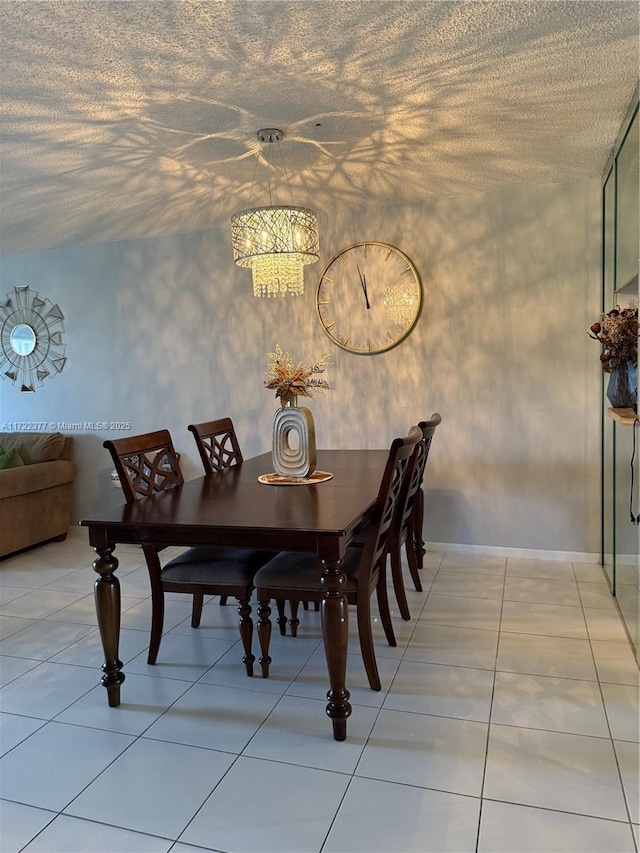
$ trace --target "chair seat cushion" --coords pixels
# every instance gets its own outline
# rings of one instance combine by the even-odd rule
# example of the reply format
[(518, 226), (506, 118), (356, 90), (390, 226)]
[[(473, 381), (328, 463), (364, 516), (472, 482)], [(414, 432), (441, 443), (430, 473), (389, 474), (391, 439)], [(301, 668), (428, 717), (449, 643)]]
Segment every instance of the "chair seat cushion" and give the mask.
[[(265, 588), (322, 593), (325, 589), (320, 580), (322, 573), (322, 565), (315, 555), (297, 552), (281, 552), (260, 569), (255, 576), (253, 585), (257, 588)], [(344, 560), (343, 570), (347, 576), (347, 580), (343, 588), (345, 592), (355, 590), (356, 583), (353, 577), (359, 567), (362, 556), (362, 552), (357, 549), (348, 548)]]
[(198, 547), (189, 549), (166, 564), (162, 570), (162, 579), (164, 583), (181, 583), (227, 585), (231, 586), (244, 585), (251, 585), (255, 573), (272, 555), (271, 553), (252, 550), (220, 547)]

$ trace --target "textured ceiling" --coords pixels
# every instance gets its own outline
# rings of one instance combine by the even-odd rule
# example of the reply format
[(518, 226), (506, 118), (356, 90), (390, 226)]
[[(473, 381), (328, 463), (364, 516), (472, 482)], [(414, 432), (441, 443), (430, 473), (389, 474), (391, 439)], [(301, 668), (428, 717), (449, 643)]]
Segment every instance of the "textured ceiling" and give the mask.
[(209, 2), (136, 0), (132, 2), (0, 1), (1, 158), (0, 163), (0, 244), (3, 252), (22, 252), (70, 243), (97, 242), (205, 229), (223, 224), (238, 208), (265, 203), (263, 166), (250, 200), (256, 165), (256, 130), (267, 125), (285, 129), (281, 147), (295, 203), (325, 210), (405, 203), (514, 185), (572, 181), (600, 175), (638, 79), (638, 2), (458, 2), (298, 1)]

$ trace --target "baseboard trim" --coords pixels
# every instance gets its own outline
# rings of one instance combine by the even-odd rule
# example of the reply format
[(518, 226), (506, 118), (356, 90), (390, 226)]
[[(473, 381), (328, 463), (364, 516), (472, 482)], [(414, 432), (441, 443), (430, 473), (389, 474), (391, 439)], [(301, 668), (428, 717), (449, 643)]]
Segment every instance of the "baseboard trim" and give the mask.
[(536, 559), (551, 561), (563, 561), (585, 563), (600, 564), (600, 553), (562, 551), (516, 548), (497, 546), (483, 546), (443, 542), (426, 542), (425, 546), (426, 550), (440, 553), (449, 551), (450, 552), (517, 558)]

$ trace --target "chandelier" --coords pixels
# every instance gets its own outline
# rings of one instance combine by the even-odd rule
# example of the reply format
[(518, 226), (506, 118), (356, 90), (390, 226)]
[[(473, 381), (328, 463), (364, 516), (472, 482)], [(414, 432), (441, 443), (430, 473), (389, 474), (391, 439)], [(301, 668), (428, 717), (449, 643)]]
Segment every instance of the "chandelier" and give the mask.
[[(283, 136), (283, 131), (273, 128), (267, 128), (256, 132), (260, 143), (269, 143), (269, 156), (267, 160), (268, 192), (269, 206), (248, 208), (231, 217), (231, 230), (234, 261), (238, 266), (251, 268), (254, 296), (301, 295), (304, 291), (304, 266), (317, 261), (319, 257), (318, 225), (315, 212), (307, 208), (290, 205), (272, 205), (271, 176), (273, 142), (279, 143)], [(289, 186), (286, 168), (281, 155), (283, 171)]]

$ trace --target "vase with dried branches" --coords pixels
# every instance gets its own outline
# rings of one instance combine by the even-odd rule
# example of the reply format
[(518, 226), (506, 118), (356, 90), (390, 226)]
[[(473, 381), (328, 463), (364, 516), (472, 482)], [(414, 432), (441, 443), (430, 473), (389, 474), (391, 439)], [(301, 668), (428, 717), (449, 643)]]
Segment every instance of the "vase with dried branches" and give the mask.
[[(267, 388), (276, 391), (276, 398), (280, 400), (280, 408), (274, 413), (272, 459), (275, 473), (292, 478), (308, 478), (316, 468), (315, 425), (311, 411), (306, 407), (297, 405), (298, 397), (312, 398), (315, 392), (323, 392), (332, 388), (325, 379), (319, 377), (330, 362), (330, 354), (321, 355), (312, 365), (301, 362), (297, 363), (277, 345), (275, 352), (267, 354), (270, 361), (267, 366), (267, 379), (264, 383)], [(296, 442), (291, 441), (292, 434), (298, 438)]]
[(619, 306), (602, 315), (601, 320), (596, 322), (590, 327), (589, 334), (591, 338), (600, 342), (602, 349), (600, 360), (604, 372), (610, 374), (606, 395), (614, 408), (629, 407), (636, 411), (637, 401), (638, 311), (637, 303), (633, 302), (627, 307), (623, 308)]

